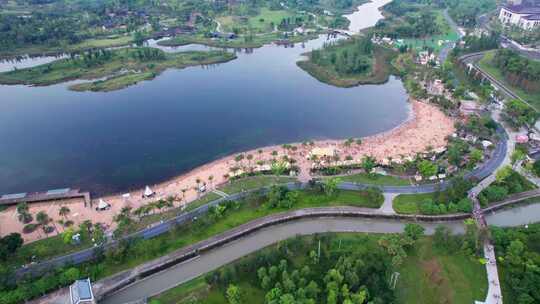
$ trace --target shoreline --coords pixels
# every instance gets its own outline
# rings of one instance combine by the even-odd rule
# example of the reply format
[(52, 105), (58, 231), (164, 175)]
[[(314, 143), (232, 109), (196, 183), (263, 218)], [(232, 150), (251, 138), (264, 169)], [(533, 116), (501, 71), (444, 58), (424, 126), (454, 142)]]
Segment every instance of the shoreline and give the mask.
[[(149, 203), (172, 196), (177, 198), (174, 203), (175, 208), (186, 206), (200, 197), (196, 190), (198, 185), (207, 184), (207, 193), (229, 181), (223, 176), (231, 173), (231, 168), (236, 167), (245, 168), (258, 161), (269, 163), (272, 159), (287, 156), (296, 160), (301, 171), (298, 177), (300, 181), (306, 181), (310, 179), (310, 170), (314, 163), (306, 158), (313, 148), (331, 148), (337, 150), (341, 156), (350, 155), (356, 160), (360, 160), (364, 155), (370, 155), (376, 158), (379, 163), (389, 157), (394, 158), (412, 156), (425, 151), (428, 147), (439, 148), (446, 145), (446, 137), (454, 132), (453, 119), (447, 116), (434, 105), (415, 100), (409, 99), (410, 106), (407, 119), (396, 126), (386, 131), (362, 138), (362, 144), (344, 145), (345, 139), (331, 139), (314, 141), (312, 145), (305, 145), (301, 143), (294, 143), (284, 144), (298, 147), (295, 151), (286, 149), (281, 145), (274, 145), (262, 147), (225, 156), (158, 183), (149, 185), (156, 194), (151, 198), (142, 198), (144, 187), (139, 188), (129, 192), (105, 194), (92, 199), (93, 206), (84, 207), (83, 201), (77, 200), (36, 203), (30, 204), (30, 212), (36, 214), (40, 211), (46, 211), (53, 220), (63, 219), (57, 214), (61, 206), (68, 206), (71, 210), (69, 218), (76, 226), (85, 220), (90, 220), (95, 223), (102, 223), (106, 225), (108, 231), (112, 231), (117, 227), (113, 219), (123, 207), (130, 207), (134, 210)], [(12, 232), (20, 232), (24, 225), (17, 221), (16, 206), (11, 206), (0, 213), (0, 221), (4, 223), (1, 234), (6, 235)], [(101, 199), (111, 205), (111, 209), (104, 211), (98, 211), (94, 209)], [(26, 243), (40, 239), (39, 232), (23, 234)], [(235, 161), (235, 157), (240, 154), (253, 156), (252, 160)], [(275, 150), (278, 155), (272, 155)]]

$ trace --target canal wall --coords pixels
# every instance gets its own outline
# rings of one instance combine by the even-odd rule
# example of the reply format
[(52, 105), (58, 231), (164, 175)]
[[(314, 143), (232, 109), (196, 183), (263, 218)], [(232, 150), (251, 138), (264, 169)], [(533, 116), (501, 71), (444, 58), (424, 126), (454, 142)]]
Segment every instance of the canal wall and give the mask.
[(469, 214), (459, 214), (435, 216), (416, 215), (383, 214), (361, 208), (349, 207), (326, 207), (322, 208), (312, 208), (304, 209), (272, 215), (252, 221), (208, 239), (186, 247), (132, 269), (128, 270), (95, 283), (94, 286), (94, 292), (95, 296), (98, 301), (136, 282), (173, 266), (190, 260), (205, 252), (222, 246), (266, 227), (300, 219), (323, 217), (349, 217), (379, 219), (395, 220), (411, 222), (437, 222), (460, 221), (471, 217)]

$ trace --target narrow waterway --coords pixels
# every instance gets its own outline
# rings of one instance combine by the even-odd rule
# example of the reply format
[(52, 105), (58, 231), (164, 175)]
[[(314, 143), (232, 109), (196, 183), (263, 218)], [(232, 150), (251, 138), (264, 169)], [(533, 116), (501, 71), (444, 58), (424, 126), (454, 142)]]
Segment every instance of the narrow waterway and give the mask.
[(377, 22), (383, 18), (381, 11), (381, 7), (391, 2), (393, 0), (372, 0), (372, 1), (362, 5), (358, 7), (357, 11), (350, 14), (343, 16), (350, 21), (349, 27), (349, 31), (358, 32), (366, 28), (370, 27), (375, 26)]
[(486, 220), (489, 226), (490, 225), (505, 227), (513, 227), (526, 225), (528, 224), (540, 222), (540, 203), (535, 203), (533, 204), (523, 205), (497, 211), (493, 213), (486, 215)]
[[(333, 232), (393, 233), (402, 233), (406, 223), (393, 220), (371, 219), (334, 218), (320, 218), (300, 220), (270, 227), (254, 233), (222, 247), (205, 253), (197, 258), (175, 266), (125, 288), (100, 302), (106, 304), (121, 304), (126, 303), (154, 295), (216, 269), (241, 257), (280, 241), (299, 235), (309, 235), (318, 233)], [(454, 233), (462, 233), (464, 230), (461, 222), (445, 223)], [(433, 223), (423, 223), (427, 234), (432, 234), (437, 224)]]

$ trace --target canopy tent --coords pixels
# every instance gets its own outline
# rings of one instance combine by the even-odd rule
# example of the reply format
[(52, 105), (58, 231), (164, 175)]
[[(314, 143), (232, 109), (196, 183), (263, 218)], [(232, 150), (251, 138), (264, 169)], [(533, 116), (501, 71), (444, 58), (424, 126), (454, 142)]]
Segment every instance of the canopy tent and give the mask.
[(148, 186), (146, 186), (144, 191), (143, 193), (143, 197), (150, 197), (154, 195), (156, 193)]
[(100, 210), (104, 210), (109, 208), (110, 206), (110, 204), (109, 204), (102, 199), (99, 199), (99, 201), (97, 209)]

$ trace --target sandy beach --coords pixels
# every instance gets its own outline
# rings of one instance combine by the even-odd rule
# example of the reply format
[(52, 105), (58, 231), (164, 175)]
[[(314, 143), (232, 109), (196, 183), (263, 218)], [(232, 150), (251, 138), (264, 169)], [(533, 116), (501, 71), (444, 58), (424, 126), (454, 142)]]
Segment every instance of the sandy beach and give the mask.
[[(314, 145), (290, 144), (298, 147), (295, 151), (278, 146), (271, 146), (244, 152), (244, 155), (252, 154), (253, 160), (234, 161), (237, 154), (225, 157), (197, 168), (189, 172), (167, 181), (156, 185), (149, 185), (157, 194), (151, 198), (142, 198), (143, 189), (129, 193), (129, 197), (121, 194), (102, 197), (93, 199), (93, 207), (85, 207), (82, 200), (61, 201), (29, 204), (30, 213), (34, 216), (40, 211), (44, 211), (53, 219), (58, 231), (63, 232), (57, 221), (63, 219), (58, 213), (61, 206), (67, 206), (71, 211), (66, 219), (73, 221), (76, 226), (86, 220), (90, 220), (94, 223), (103, 223), (111, 232), (116, 227), (113, 218), (123, 207), (129, 206), (135, 209), (151, 202), (171, 196), (176, 197), (175, 207), (187, 204), (197, 199), (197, 180), (207, 185), (208, 191), (228, 181), (226, 175), (231, 174), (231, 167), (245, 167), (254, 166), (257, 161), (269, 161), (275, 158), (280, 158), (285, 155), (296, 160), (296, 164), (300, 167), (299, 180), (306, 181), (310, 179), (309, 170), (314, 163), (306, 158), (309, 153), (315, 147), (321, 148), (333, 147), (343, 160), (346, 156), (350, 156), (356, 161), (366, 155), (370, 155), (381, 161), (388, 158), (397, 159), (409, 156), (414, 156), (431, 148), (435, 149), (447, 146), (446, 138), (455, 131), (453, 120), (448, 117), (435, 106), (418, 101), (411, 101), (411, 114), (408, 120), (392, 130), (362, 139), (362, 145), (354, 144), (347, 146), (344, 140), (335, 140), (315, 141)], [(0, 213), (0, 235), (4, 236), (12, 232), (21, 233), (24, 225), (18, 221), (16, 207), (12, 206)], [(22, 234), (26, 242), (34, 241), (46, 236), (39, 230), (29, 234)], [(100, 211), (94, 210), (100, 198), (111, 205), (110, 210)], [(277, 152), (277, 156), (272, 155), (273, 150)], [(181, 189), (186, 189), (184, 194)]]

